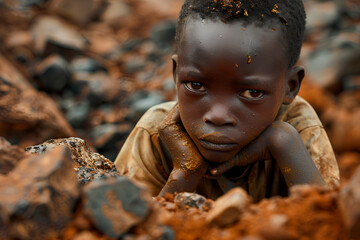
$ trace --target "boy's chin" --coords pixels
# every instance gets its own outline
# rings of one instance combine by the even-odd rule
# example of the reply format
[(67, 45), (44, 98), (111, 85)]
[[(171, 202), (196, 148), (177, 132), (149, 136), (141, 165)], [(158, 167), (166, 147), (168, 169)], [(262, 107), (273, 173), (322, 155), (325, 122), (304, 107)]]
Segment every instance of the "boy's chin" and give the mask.
[(226, 152), (207, 152), (209, 151), (202, 153), (203, 156), (205, 160), (211, 163), (222, 163), (226, 162), (230, 160), (234, 157), (235, 154), (233, 154)]

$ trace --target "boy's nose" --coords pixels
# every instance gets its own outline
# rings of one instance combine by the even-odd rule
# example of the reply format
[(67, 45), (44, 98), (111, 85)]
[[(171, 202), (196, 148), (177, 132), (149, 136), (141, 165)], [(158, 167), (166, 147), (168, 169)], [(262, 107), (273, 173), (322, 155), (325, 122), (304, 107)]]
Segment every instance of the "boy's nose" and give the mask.
[(206, 123), (211, 123), (218, 126), (229, 125), (235, 126), (236, 124), (236, 120), (230, 113), (228, 107), (222, 104), (214, 104), (205, 114), (203, 120)]

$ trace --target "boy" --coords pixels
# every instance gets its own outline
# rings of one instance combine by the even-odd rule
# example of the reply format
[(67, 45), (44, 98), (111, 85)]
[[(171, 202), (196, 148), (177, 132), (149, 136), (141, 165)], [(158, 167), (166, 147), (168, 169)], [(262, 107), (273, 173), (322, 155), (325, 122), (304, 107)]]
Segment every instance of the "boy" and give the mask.
[(305, 24), (305, 12), (301, 0), (185, 0), (178, 22), (176, 39), (177, 43), (177, 53), (172, 57), (174, 78), (178, 95), (178, 102), (170, 102), (153, 107), (144, 115), (130, 135), (115, 161), (116, 166), (120, 173), (146, 184), (154, 195), (186, 191), (196, 191), (206, 197), (215, 199), (231, 188), (237, 186), (243, 187), (256, 202), (266, 197), (277, 195), (287, 196), (289, 187), (295, 184), (311, 184), (335, 186), (339, 184), (339, 170), (330, 143), (320, 122), (311, 106), (297, 95), (305, 70), (301, 67), (294, 67), (300, 52)]

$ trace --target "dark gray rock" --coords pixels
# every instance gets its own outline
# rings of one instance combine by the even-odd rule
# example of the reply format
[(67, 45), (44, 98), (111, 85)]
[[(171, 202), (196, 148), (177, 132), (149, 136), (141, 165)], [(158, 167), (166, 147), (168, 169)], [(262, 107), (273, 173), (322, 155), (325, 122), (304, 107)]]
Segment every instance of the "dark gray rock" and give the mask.
[(125, 64), (125, 69), (126, 73), (132, 74), (137, 72), (143, 70), (146, 65), (146, 63), (143, 59), (136, 57), (129, 59)]
[(87, 120), (91, 109), (90, 108), (90, 102), (86, 99), (78, 103), (72, 107), (66, 112), (65, 116), (68, 121), (72, 127), (77, 128), (82, 128), (84, 124), (85, 124)]
[[(123, 123), (121, 124), (104, 124), (97, 126), (92, 130), (90, 134), (92, 139), (94, 143), (94, 147), (96, 147), (100, 153), (106, 152), (114, 150), (116, 155), (117, 155), (118, 151), (119, 151), (119, 147), (126, 139), (132, 129), (132, 125), (128, 123)], [(112, 158), (108, 157), (111, 159), (115, 159), (116, 158)]]
[(94, 59), (85, 57), (77, 57), (70, 62), (70, 69), (73, 74), (76, 73), (94, 73), (98, 71), (103, 71), (107, 72), (107, 69), (98, 61)]
[(150, 92), (144, 91), (137, 91), (136, 93), (131, 96), (127, 99), (127, 103), (128, 103), (131, 109), (130, 113), (127, 117), (131, 120), (136, 122), (149, 108), (165, 101), (164, 97), (158, 92), (154, 91)]
[(131, 39), (127, 41), (123, 44), (122, 43), (121, 50), (124, 52), (130, 52), (136, 50), (141, 44), (144, 40), (140, 38), (135, 38)]
[(176, 235), (174, 230), (169, 226), (165, 226), (162, 228), (163, 232), (163, 233), (159, 240), (174, 240), (176, 239)]
[(151, 208), (151, 196), (141, 188), (124, 176), (119, 176), (119, 177), (96, 181), (89, 184), (84, 188), (85, 202), (84, 209), (87, 215), (98, 229), (105, 234), (111, 237), (118, 238), (132, 227), (142, 222), (147, 216)]
[(59, 55), (51, 55), (35, 67), (36, 71), (36, 76), (39, 80), (40, 87), (46, 91), (53, 92), (61, 92), (71, 81), (71, 75), (69, 70), (67, 61)]
[[(330, 39), (312, 52), (304, 61), (306, 69), (310, 79), (316, 84), (331, 91), (339, 91), (342, 84), (342, 80), (349, 75), (360, 75), (360, 41), (356, 42), (348, 40), (340, 35), (330, 38)], [(360, 39), (360, 34), (356, 33), (352, 34), (356, 36)]]
[(158, 48), (162, 49), (163, 48), (171, 48), (172, 44), (174, 43), (176, 30), (176, 22), (172, 20), (166, 20), (156, 25), (151, 29), (150, 38), (153, 42), (155, 42), (158, 47)]
[(326, 30), (328, 28), (332, 28), (340, 24), (342, 16), (339, 6), (337, 5), (335, 1), (324, 1), (318, 2), (314, 1), (310, 1), (304, 4), (307, 12), (307, 19), (306, 30), (305, 35), (312, 34), (318, 35), (320, 31)]

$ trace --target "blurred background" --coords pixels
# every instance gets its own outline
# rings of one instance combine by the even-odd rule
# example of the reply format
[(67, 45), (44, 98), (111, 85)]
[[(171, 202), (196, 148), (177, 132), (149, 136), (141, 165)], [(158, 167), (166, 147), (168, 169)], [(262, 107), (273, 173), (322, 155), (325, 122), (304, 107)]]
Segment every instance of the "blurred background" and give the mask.
[[(144, 112), (150, 107), (162, 102), (176, 99), (172, 71), (171, 55), (173, 55), (176, 20), (183, 0), (0, 0), (0, 135), (13, 144), (25, 147), (41, 143), (48, 139), (74, 136), (82, 138), (96, 151), (113, 161), (131, 130)], [(303, 48), (299, 64), (305, 66), (306, 74), (300, 94), (313, 105), (324, 125), (337, 156), (341, 172), (342, 183), (346, 182), (360, 164), (360, 0), (304, 0), (307, 13), (307, 26)]]

